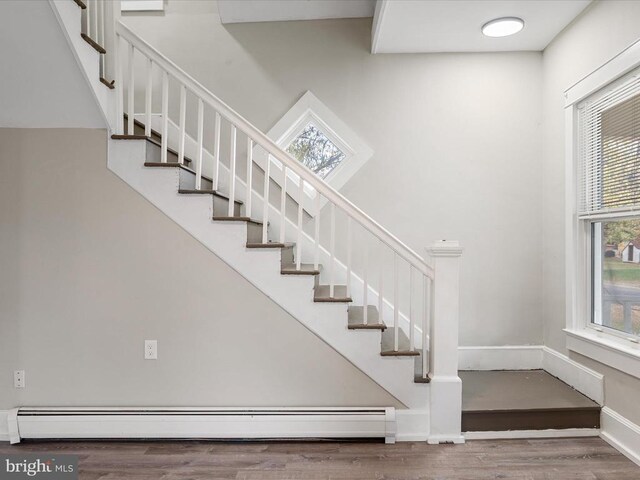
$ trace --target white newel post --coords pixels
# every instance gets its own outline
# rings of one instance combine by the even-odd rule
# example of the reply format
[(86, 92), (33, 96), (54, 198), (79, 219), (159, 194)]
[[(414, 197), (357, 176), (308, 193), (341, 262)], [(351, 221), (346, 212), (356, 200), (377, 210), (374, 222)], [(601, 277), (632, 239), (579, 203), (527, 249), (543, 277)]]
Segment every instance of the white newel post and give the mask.
[(429, 356), (430, 396), (430, 431), (428, 443), (434, 444), (447, 442), (464, 443), (461, 429), (462, 384), (458, 374), (459, 293), (459, 267), (462, 250), (458, 241), (450, 241), (442, 240), (427, 248), (427, 252), (433, 258), (434, 274), (433, 311), (431, 327)]

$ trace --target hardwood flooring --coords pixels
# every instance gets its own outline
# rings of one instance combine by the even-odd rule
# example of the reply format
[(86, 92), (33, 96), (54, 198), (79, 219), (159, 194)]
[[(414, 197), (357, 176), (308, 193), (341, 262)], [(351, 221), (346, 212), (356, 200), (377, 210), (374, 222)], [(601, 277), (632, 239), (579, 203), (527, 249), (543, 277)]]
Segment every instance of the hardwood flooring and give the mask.
[(16, 445), (0, 444), (0, 454), (21, 452), (66, 453), (79, 455), (80, 478), (84, 480), (183, 480), (187, 479), (288, 480), (307, 480), (334, 479), (338, 480), (417, 479), (459, 480), (472, 479), (565, 480), (640, 480), (640, 468), (599, 438), (470, 441), (463, 445), (430, 446), (423, 443), (400, 443), (393, 445), (378, 443), (319, 443), (295, 442), (273, 443), (224, 443), (195, 441), (123, 442), (60, 442), (24, 443)]

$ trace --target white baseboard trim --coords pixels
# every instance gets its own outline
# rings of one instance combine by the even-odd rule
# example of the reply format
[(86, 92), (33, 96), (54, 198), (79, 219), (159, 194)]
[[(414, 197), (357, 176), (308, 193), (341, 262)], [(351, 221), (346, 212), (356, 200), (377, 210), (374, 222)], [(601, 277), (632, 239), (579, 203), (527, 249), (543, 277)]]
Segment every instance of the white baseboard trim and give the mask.
[(429, 423), (429, 414), (428, 410), (407, 409), (405, 410), (396, 410), (396, 441), (401, 442), (410, 442), (425, 441), (428, 439)]
[(0, 441), (9, 441), (8, 418), (9, 410), (0, 410)]
[(542, 368), (543, 346), (541, 345), (521, 346), (462, 346), (458, 348), (459, 356), (459, 370), (530, 370)]
[(502, 439), (516, 439), (539, 438), (558, 438), (581, 437), (592, 437), (600, 435), (600, 429), (582, 428), (576, 429), (563, 429), (557, 430), (553, 429), (545, 430), (524, 430), (502, 431), (465, 432), (464, 433), (465, 440), (479, 440)]
[(544, 346), (542, 366), (544, 370), (568, 384), (600, 405), (604, 405), (604, 376), (596, 371), (590, 369), (559, 352), (548, 347)]
[(601, 415), (601, 431), (600, 436), (611, 445), (635, 463), (640, 466), (640, 426), (632, 422), (608, 407), (603, 407)]

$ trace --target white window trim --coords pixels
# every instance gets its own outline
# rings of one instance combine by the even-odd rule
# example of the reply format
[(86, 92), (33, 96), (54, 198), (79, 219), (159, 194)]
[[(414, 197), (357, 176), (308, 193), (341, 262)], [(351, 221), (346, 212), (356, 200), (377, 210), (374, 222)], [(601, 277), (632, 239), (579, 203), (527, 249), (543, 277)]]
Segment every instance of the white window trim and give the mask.
[[(299, 135), (310, 122), (320, 129), (345, 155), (345, 159), (327, 175), (324, 181), (336, 190), (340, 190), (373, 155), (373, 150), (349, 127), (311, 92), (307, 91), (289, 111), (267, 132), (267, 136), (284, 149)], [(299, 201), (298, 176), (289, 171), (287, 178), (287, 194), (297, 202)], [(311, 216), (315, 216), (315, 191), (309, 186), (305, 191), (303, 207)], [(272, 160), (271, 169), (272, 179), (282, 187), (283, 182), (282, 167), (279, 162)], [(266, 166), (266, 156), (255, 146), (254, 155), (254, 161), (264, 170)], [(322, 198), (321, 207), (326, 203), (326, 199)]]
[(565, 91), (565, 141), (566, 149), (565, 162), (566, 202), (565, 248), (566, 256), (566, 320), (567, 348), (571, 350), (622, 371), (640, 379), (640, 346), (634, 338), (610, 332), (591, 323), (591, 234), (588, 221), (578, 219), (577, 209), (578, 204), (577, 109), (579, 102), (616, 81), (629, 72), (640, 67), (640, 41), (637, 41), (590, 74)]

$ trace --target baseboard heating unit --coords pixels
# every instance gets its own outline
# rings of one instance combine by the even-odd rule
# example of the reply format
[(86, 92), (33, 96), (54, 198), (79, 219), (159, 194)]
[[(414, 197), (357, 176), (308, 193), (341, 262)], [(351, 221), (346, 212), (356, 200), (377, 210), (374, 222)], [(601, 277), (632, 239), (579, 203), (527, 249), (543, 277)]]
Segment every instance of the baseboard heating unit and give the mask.
[(329, 439), (352, 438), (380, 438), (389, 443), (395, 443), (396, 431), (396, 416), (394, 407), (278, 408), (202, 408), (84, 407), (22, 407), (9, 411), (8, 420), (10, 443), (17, 443), (24, 439), (238, 439), (297, 439), (314, 438)]

